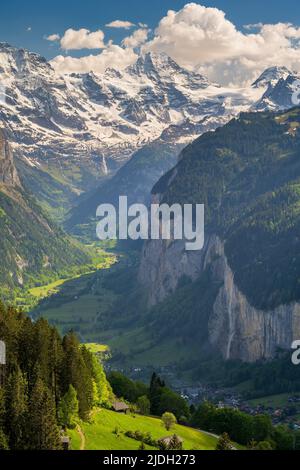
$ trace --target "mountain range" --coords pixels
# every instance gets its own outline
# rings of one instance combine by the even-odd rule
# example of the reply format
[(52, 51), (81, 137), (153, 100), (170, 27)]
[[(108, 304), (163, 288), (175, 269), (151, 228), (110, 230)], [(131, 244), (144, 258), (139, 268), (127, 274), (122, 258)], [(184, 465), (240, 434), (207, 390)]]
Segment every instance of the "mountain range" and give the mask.
[[(203, 77), (199, 78), (196, 86), (194, 79), (194, 73), (188, 83), (189, 90), (185, 92), (186, 100), (189, 92), (189, 102), (183, 107), (177, 107), (177, 115), (180, 109), (181, 119), (177, 122), (171, 123), (158, 137), (135, 152), (132, 156), (110, 179), (86, 196), (71, 212), (66, 226), (77, 233), (81, 232), (81, 225), (85, 226), (90, 219), (94, 221), (97, 206), (102, 203), (111, 203), (116, 205), (119, 195), (127, 195), (130, 203), (138, 202), (149, 203), (149, 197), (152, 186), (167, 170), (173, 167), (176, 162), (181, 150), (190, 142), (207, 131), (215, 130), (243, 111), (283, 110), (292, 107), (293, 84), (297, 79), (297, 75), (291, 73), (284, 67), (273, 67), (266, 70), (249, 88), (239, 89), (227, 89), (211, 83)], [(181, 68), (165, 55), (147, 54), (144, 58), (140, 58), (135, 66), (128, 69), (129, 75), (136, 74), (146, 80), (145, 75), (155, 82), (159, 83), (159, 90), (165, 90), (167, 77), (172, 77), (172, 85), (180, 95), (182, 83), (181, 73), (185, 78), (191, 74)], [(179, 97), (176, 101), (166, 98), (170, 106), (176, 106), (180, 101)], [(160, 65), (165, 62), (165, 66)]]
[[(140, 155), (148, 154), (145, 185), (142, 177), (139, 186), (145, 186), (144, 198), (156, 180), (167, 169), (171, 168), (177, 155), (183, 147), (207, 130), (215, 129), (243, 111), (286, 108), (290, 102), (290, 85), (297, 77), (283, 67), (274, 67), (265, 71), (252, 86), (239, 89), (219, 86), (201, 75), (182, 68), (165, 54), (150, 53), (140, 56), (135, 64), (124, 70), (107, 69), (102, 75), (93, 73), (58, 75), (49, 62), (39, 55), (1, 43), (0, 48), (0, 70), (1, 84), (5, 86), (5, 100), (0, 106), (0, 122), (6, 132), (15, 155), (16, 165), (24, 180), (38, 196), (39, 202), (59, 220), (63, 219), (67, 211), (77, 204), (78, 195), (91, 190), (94, 195), (96, 190), (134, 155), (134, 162), (138, 161)], [(128, 171), (136, 172), (132, 161), (124, 176), (118, 174), (116, 184), (125, 178)], [(160, 167), (160, 144), (162, 144), (162, 155), (171, 154)], [(151, 178), (151, 164), (154, 169)], [(128, 190), (129, 194), (135, 183)]]

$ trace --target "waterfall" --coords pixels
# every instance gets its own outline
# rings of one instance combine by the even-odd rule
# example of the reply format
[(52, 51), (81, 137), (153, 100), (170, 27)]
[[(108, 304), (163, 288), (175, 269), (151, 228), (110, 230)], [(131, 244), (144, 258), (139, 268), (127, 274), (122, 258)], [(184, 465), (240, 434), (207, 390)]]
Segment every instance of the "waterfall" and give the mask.
[(229, 329), (229, 333), (227, 346), (226, 355), (226, 359), (230, 359), (230, 355), (231, 349), (232, 344), (235, 333), (235, 323), (232, 306), (233, 302), (234, 279), (234, 275), (233, 274), (231, 277), (230, 275), (230, 285), (228, 290), (227, 290), (229, 298), (228, 299), (228, 309)]
[(104, 156), (102, 156), (102, 170), (104, 174), (104, 175), (108, 175), (108, 169), (106, 160)]

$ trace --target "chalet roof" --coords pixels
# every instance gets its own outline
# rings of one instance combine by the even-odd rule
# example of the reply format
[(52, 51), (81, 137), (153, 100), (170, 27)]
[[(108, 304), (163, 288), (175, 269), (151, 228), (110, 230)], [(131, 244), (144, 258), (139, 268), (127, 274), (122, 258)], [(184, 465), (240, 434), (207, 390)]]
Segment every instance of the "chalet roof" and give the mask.
[(129, 409), (129, 406), (124, 402), (119, 401), (115, 401), (112, 405), (113, 409), (116, 411), (125, 411)]

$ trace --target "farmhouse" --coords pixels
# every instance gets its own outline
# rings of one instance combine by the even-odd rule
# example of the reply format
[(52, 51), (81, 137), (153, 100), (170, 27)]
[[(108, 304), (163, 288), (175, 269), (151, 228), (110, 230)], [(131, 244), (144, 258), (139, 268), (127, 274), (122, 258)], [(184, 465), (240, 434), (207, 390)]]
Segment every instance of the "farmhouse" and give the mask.
[(126, 403), (120, 401), (116, 401), (112, 404), (112, 408), (115, 412), (126, 413), (128, 412), (130, 408), (129, 407)]
[(69, 450), (70, 444), (70, 438), (67, 436), (63, 435), (61, 438), (61, 442), (63, 450)]

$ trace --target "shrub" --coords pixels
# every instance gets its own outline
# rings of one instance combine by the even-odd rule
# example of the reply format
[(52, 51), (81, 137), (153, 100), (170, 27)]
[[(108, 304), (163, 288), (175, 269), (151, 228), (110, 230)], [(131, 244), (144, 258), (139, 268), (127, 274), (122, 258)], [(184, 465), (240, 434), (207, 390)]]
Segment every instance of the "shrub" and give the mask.
[(165, 412), (162, 416), (162, 421), (166, 429), (169, 430), (177, 423), (177, 420), (173, 413), (167, 412)]

